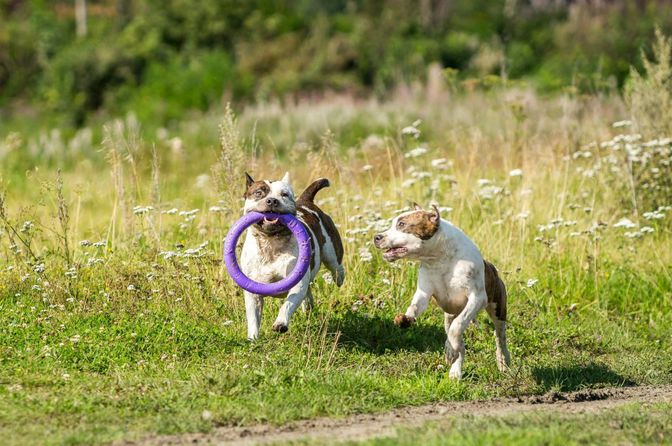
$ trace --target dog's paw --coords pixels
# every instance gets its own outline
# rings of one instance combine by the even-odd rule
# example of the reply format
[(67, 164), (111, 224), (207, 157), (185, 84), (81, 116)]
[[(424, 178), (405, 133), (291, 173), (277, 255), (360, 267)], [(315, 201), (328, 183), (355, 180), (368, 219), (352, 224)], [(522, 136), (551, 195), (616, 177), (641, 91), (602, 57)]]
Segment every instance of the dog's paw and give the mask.
[(396, 325), (401, 328), (407, 328), (411, 326), (411, 325), (415, 323), (415, 318), (413, 317), (407, 316), (404, 314), (399, 314), (395, 317), (394, 321), (395, 325)]
[(449, 377), (450, 379), (459, 381), (462, 377), (462, 372), (461, 367), (458, 363), (454, 363), (451, 368), (449, 372)]
[(288, 327), (285, 323), (279, 322), (275, 322), (272, 326), (272, 330), (279, 333), (284, 333), (288, 331)]

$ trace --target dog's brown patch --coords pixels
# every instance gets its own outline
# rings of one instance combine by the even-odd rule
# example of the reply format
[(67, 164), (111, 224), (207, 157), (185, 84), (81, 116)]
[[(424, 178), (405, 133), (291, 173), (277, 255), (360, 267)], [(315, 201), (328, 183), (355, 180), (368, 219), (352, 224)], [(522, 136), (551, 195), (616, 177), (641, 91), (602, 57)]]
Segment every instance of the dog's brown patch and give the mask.
[(397, 229), (402, 232), (410, 233), (423, 240), (427, 240), (433, 237), (438, 230), (440, 220), (435, 213), (422, 210), (413, 212), (398, 219), (397, 224)]
[(316, 205), (311, 201), (305, 201), (300, 199), (297, 203), (297, 208), (302, 211), (302, 216), (304, 220), (309, 226), (317, 238), (321, 251), (326, 241), (325, 235), (322, 231), (321, 222), (327, 235), (330, 239), (334, 248), (338, 262), (342, 263), (344, 251), (340, 235), (332, 219), (326, 214)]
[[(270, 191), (270, 186), (266, 182), (262, 181), (254, 181), (248, 185), (248, 187), (244, 195), (244, 199), (253, 199), (258, 200), (263, 198), (267, 196)], [(259, 195), (254, 195), (259, 191)]]
[(505, 285), (499, 276), (497, 270), (493, 264), (484, 260), (485, 274), (485, 285), (488, 302), (495, 304), (495, 315), (499, 320), (506, 321), (507, 313), (507, 294)]

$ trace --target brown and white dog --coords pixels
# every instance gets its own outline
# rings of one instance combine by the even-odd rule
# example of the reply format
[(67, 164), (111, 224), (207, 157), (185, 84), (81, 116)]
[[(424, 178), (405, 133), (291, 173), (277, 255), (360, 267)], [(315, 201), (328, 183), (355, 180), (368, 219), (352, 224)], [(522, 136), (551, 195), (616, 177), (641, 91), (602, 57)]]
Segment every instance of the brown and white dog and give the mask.
[(444, 325), (447, 338), (445, 345), (446, 362), (451, 366), (449, 374), (450, 378), (461, 379), (465, 352), (463, 334), (470, 322), (475, 319), (479, 311), (485, 308), (495, 325), (497, 367), (502, 371), (506, 370), (510, 361), (510, 356), (506, 342), (506, 329), (507, 295), (505, 286), (493, 265), (483, 259), (479, 249), (462, 231), (440, 217), (438, 209), (433, 205), (433, 211), (426, 211), (414, 203), (413, 210), (404, 213), (393, 219), (390, 229), (373, 237), (375, 246), (384, 251), (383, 258), (390, 262), (403, 258), (420, 261), (417, 288), (406, 313), (395, 316), (395, 324), (402, 328), (410, 327), (426, 309), (432, 296), (444, 313)]
[[(323, 263), (329, 270), (339, 288), (344, 280), (345, 272), (342, 265), (343, 248), (340, 236), (333, 220), (314, 203), (314, 197), (319, 190), (330, 185), (327, 179), (322, 178), (315, 181), (295, 200), (288, 173), (279, 181), (256, 181), (246, 172), (246, 185), (244, 213), (253, 211), (295, 215), (305, 226), (311, 238), (312, 257), (309, 269), (300, 282), (280, 297), (286, 298), (272, 327), (275, 332), (286, 332), (292, 315), (301, 303), (306, 311), (313, 306), (313, 298), (309, 287)], [(299, 253), (297, 242), (291, 232), (277, 220), (264, 219), (248, 229), (242, 250), (240, 263), (241, 269), (247, 276), (256, 281), (266, 283), (276, 282), (287, 276), (294, 269)], [(248, 329), (248, 339), (252, 340), (258, 338), (263, 306), (263, 296), (244, 291)]]

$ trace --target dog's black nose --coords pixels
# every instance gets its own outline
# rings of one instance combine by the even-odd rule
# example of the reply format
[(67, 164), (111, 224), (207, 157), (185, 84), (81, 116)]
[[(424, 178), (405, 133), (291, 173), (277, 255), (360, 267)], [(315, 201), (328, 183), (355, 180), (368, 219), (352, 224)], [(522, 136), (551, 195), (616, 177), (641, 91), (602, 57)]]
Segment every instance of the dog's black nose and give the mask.
[(267, 198), (266, 200), (266, 204), (270, 207), (278, 206), (279, 204), (279, 200), (275, 198)]

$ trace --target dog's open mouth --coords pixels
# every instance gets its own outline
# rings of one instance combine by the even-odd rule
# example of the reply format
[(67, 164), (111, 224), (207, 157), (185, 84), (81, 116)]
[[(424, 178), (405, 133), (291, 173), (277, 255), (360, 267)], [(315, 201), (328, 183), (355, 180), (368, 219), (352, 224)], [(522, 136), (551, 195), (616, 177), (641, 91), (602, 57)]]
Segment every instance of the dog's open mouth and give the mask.
[(408, 249), (404, 247), (397, 247), (393, 248), (390, 248), (386, 250), (383, 254), (383, 258), (388, 261), (395, 260), (399, 258), (404, 256), (408, 251)]
[(279, 218), (269, 218), (265, 217), (256, 224), (259, 229), (265, 233), (270, 235), (284, 232), (285, 226), (280, 222)]

